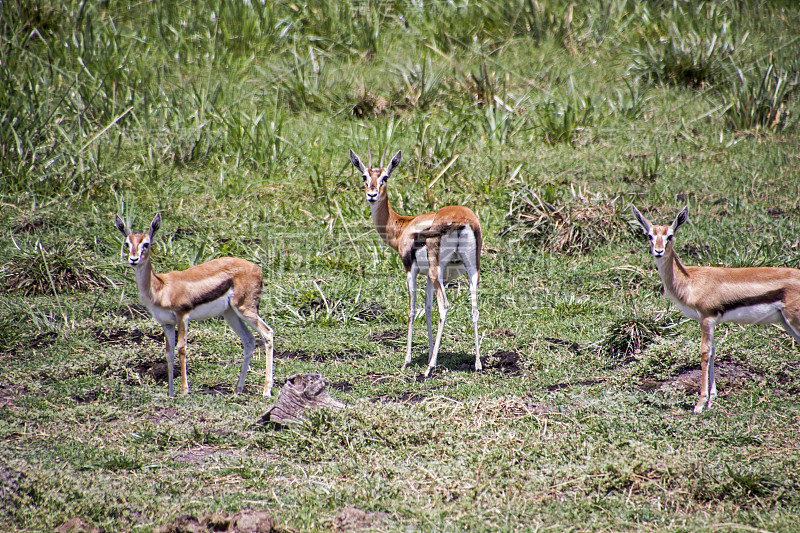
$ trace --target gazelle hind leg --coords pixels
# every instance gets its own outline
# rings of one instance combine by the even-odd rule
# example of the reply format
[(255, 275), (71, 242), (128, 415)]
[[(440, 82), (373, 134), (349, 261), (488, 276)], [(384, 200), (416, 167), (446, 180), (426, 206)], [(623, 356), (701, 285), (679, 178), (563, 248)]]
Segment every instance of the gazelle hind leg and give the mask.
[(482, 364), (480, 358), (480, 343), (478, 327), (479, 313), (477, 299), (478, 273), (469, 273), (470, 281), (470, 290), (472, 313), (471, 311), (474, 332), (475, 344), (475, 371), (482, 371)]
[(480, 280), (480, 274), (475, 259), (475, 246), (473, 243), (471, 253), (461, 254), (462, 261), (467, 269), (469, 283), (471, 303), (471, 314), (474, 332), (475, 342), (475, 370), (478, 371), (482, 370), (482, 366), (480, 358), (480, 341), (478, 327), (479, 316), (478, 303), (478, 288)]
[(187, 372), (187, 357), (186, 353), (187, 341), (187, 333), (189, 318), (189, 314), (179, 314), (177, 317), (177, 347), (178, 355), (181, 366), (181, 394), (185, 397), (189, 392)]
[(782, 325), (787, 332), (792, 336), (797, 343), (800, 343), (800, 314), (796, 315), (789, 313), (789, 316), (787, 318), (787, 310), (783, 309), (785, 310), (781, 310)]
[(169, 396), (173, 398), (175, 394), (174, 389), (174, 366), (176, 337), (176, 329), (174, 325), (164, 323), (163, 328), (165, 336), (166, 354), (168, 370)]
[(413, 334), (413, 324), (415, 317), (416, 310), (415, 306), (416, 304), (417, 282), (418, 267), (417, 267), (415, 262), (407, 273), (407, 284), (409, 296), (408, 327), (408, 332), (406, 356), (404, 360), (403, 369), (411, 363), (412, 338)]
[(439, 322), (433, 350), (430, 357), (428, 367), (425, 372), (425, 377), (428, 377), (430, 373), (437, 364), (438, 352), (441, 345), (441, 340), (449, 306), (443, 285), (440, 276), (432, 280), (437, 299), (439, 314)]
[[(711, 404), (710, 392), (711, 383), (713, 381), (713, 374), (714, 328), (715, 324), (712, 317), (706, 317), (701, 320), (701, 345), (700, 343), (701, 362), (700, 398), (694, 409), (695, 414), (699, 414)], [(716, 397), (716, 389), (714, 385), (714, 394)]]
[(265, 362), (266, 372), (263, 396), (271, 397), (271, 393), (274, 383), (273, 371), (274, 359), (274, 331), (260, 316), (256, 310), (246, 309), (238, 309), (242, 319), (246, 322), (259, 333), (264, 345), (265, 353)]
[(234, 392), (239, 393), (243, 392), (245, 381), (250, 365), (251, 358), (255, 348), (256, 342), (254, 337), (238, 313), (232, 308), (230, 308), (223, 313), (224, 318), (243, 343), (244, 354), (244, 358), (238, 382)]
[(429, 277), (426, 282), (425, 297), (425, 315), (427, 327), (429, 344), (429, 349), (428, 353), (429, 359), (433, 352), (434, 346), (434, 340), (432, 326), (432, 316), (433, 296), (434, 292), (433, 285)]

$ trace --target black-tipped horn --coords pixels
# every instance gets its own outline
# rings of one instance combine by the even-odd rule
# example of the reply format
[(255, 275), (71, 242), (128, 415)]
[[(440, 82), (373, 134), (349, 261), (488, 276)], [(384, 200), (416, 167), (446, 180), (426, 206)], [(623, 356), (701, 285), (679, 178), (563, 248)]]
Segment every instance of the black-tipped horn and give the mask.
[(384, 162), (386, 153), (388, 148), (388, 144), (387, 144), (384, 149), (383, 153), (381, 157), (380, 166), (382, 168), (384, 168)]

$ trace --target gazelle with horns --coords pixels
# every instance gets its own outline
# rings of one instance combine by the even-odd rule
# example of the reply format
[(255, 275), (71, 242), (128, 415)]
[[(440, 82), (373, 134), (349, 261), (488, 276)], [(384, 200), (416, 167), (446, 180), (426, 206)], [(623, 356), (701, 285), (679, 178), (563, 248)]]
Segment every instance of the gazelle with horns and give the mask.
[[(482, 370), (479, 348), (477, 291), (480, 279), (480, 255), (482, 247), (482, 234), (478, 218), (469, 208), (461, 206), (447, 206), (436, 212), (412, 216), (399, 216), (388, 203), (387, 180), (400, 163), (402, 154), (399, 150), (389, 163), (388, 167), (384, 167), (385, 149), (379, 167), (373, 169), (371, 151), (369, 151), (369, 165), (365, 166), (356, 154), (350, 149), (350, 161), (362, 173), (367, 200), (377, 232), (385, 243), (398, 252), (405, 269), (409, 299), (407, 348), (403, 368), (411, 362), (412, 338), (416, 299), (418, 274), (427, 274), (425, 297), (425, 311), (429, 342), (429, 363), (425, 373), (426, 378), (436, 365), (449, 305), (444, 289), (444, 283), (467, 273), (471, 299), (475, 346), (475, 370)], [(434, 341), (432, 329), (432, 301), (434, 292), (437, 299), (439, 314), (437, 334)]]
[(688, 220), (688, 206), (682, 210), (671, 225), (653, 225), (632, 205), (632, 213), (650, 240), (650, 251), (654, 258), (666, 294), (678, 307), (685, 316), (699, 322), (701, 329), (701, 375), (700, 398), (694, 409), (697, 414), (711, 407), (717, 395), (714, 370), (714, 329), (716, 324), (727, 322), (742, 324), (779, 324), (800, 344), (800, 270), (789, 268), (759, 267), (738, 268), (683, 266), (674, 251), (674, 237), (679, 227)]
[(247, 325), (256, 330), (264, 340), (266, 356), (266, 378), (263, 396), (270, 396), (273, 385), (273, 331), (259, 315), (258, 310), (262, 288), (262, 272), (258, 266), (243, 259), (228, 257), (218, 258), (185, 270), (159, 274), (153, 272), (151, 264), (151, 247), (154, 236), (161, 225), (161, 216), (159, 212), (152, 222), (148, 233), (132, 233), (119, 216), (115, 215), (116, 227), (123, 233), (128, 250), (128, 263), (134, 268), (140, 301), (164, 328), (169, 382), (169, 395), (174, 396), (174, 359), (176, 347), (181, 365), (181, 395), (188, 394), (186, 354), (186, 335), (189, 320), (201, 320), (222, 315), (242, 341), (245, 355), (236, 391), (242, 392), (256, 342)]

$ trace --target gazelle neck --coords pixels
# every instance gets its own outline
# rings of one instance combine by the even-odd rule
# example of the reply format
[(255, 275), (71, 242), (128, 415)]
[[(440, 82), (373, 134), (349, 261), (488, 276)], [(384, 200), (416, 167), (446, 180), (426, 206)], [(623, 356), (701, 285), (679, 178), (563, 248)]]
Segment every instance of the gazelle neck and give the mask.
[(134, 267), (138, 292), (141, 300), (145, 305), (154, 301), (154, 294), (156, 290), (160, 289), (163, 284), (161, 280), (153, 273), (150, 258), (149, 256)]
[(665, 292), (673, 299), (683, 301), (690, 281), (688, 273), (671, 247), (669, 247), (663, 256), (655, 258), (656, 266), (664, 287)]
[(388, 198), (388, 193), (384, 192), (377, 201), (370, 203), (370, 208), (374, 224), (377, 231), (380, 236), (385, 243), (397, 251), (397, 227), (396, 223), (399, 216), (390, 206)]

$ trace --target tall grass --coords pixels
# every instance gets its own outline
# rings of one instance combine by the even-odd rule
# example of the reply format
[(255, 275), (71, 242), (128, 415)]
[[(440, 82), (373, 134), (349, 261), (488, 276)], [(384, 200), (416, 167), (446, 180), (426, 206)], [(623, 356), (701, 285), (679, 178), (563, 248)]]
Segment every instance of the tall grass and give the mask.
[[(370, 526), (385, 531), (559, 529), (792, 529), (800, 506), (794, 450), (800, 373), (790, 336), (767, 328), (720, 329), (719, 408), (693, 418), (699, 332), (667, 302), (640, 233), (631, 232), (628, 205), (634, 202), (654, 220), (668, 221), (683, 204), (692, 209), (677, 250), (687, 264), (797, 266), (799, 206), (796, 65), (798, 5), (787, 3), (514, 0), (506, 2), (371, 0), (357, 3), (194, 0), (0, 2), (0, 360), (0, 524), (8, 530), (176, 529), (248, 508), (269, 511), (282, 530), (331, 530), (352, 507), (381, 520)], [(280, 430), (253, 427), (268, 406), (251, 385), (242, 395), (227, 394), (238, 370), (238, 341), (221, 321), (199, 323), (192, 331), (192, 396), (175, 400), (164, 397), (162, 333), (139, 301), (112, 214), (143, 230), (158, 210), (165, 221), (153, 247), (156, 272), (181, 269), (228, 254), (256, 262), (263, 270), (262, 314), (276, 330), (276, 379), (308, 372), (324, 374), (332, 394), (353, 406), (344, 412), (313, 415), (305, 426)], [(390, 200), (400, 215), (420, 214), (454, 204), (470, 206), (481, 220), (484, 237), (479, 305), (484, 372), (472, 373), (469, 291), (463, 278), (448, 285), (447, 347), (432, 378), (422, 380), (428, 341), (421, 319), (412, 339), (412, 362), (405, 368), (407, 292), (402, 262), (375, 233), (360, 177), (347, 159), (349, 147), (364, 156), (369, 145), (374, 155), (403, 149), (403, 165), (391, 175)]]

